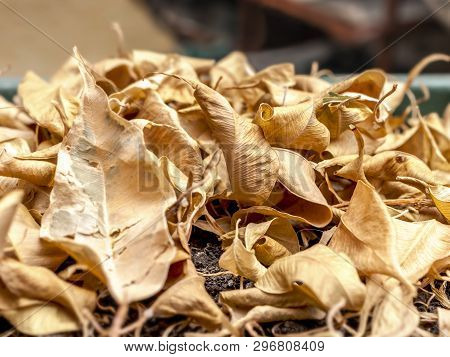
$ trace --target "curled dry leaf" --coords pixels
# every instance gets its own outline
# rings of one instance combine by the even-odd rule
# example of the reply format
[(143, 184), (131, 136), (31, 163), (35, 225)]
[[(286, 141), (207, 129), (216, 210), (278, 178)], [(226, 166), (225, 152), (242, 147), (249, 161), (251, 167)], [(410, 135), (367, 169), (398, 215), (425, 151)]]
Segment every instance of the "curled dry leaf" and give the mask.
[(431, 186), (429, 190), (430, 195), (434, 203), (438, 209), (447, 220), (450, 223), (450, 188), (445, 186)]
[(216, 329), (224, 324), (226, 318), (219, 308), (205, 290), (204, 285), (204, 278), (200, 276), (194, 275), (185, 278), (175, 284), (167, 290), (162, 293), (151, 306), (152, 315), (156, 317), (169, 317), (179, 315), (184, 315), (193, 319), (194, 321), (211, 330)]
[(358, 150), (358, 157), (351, 161), (339, 170), (335, 172), (335, 175), (347, 178), (356, 182), (360, 180), (366, 183), (371, 184), (367, 180), (364, 169), (364, 141), (363, 137), (358, 129), (357, 129), (352, 123), (350, 127), (355, 137), (356, 142), (357, 140)]
[(278, 178), (281, 184), (291, 193), (300, 199), (291, 207), (286, 207), (283, 211), (304, 218), (305, 222), (317, 227), (322, 227), (326, 225), (330, 222), (332, 215), (331, 209), (323, 195), (315, 183), (315, 173), (309, 161), (294, 151), (279, 149), (275, 149), (279, 159), (280, 165)]
[[(258, 280), (266, 272), (266, 268), (262, 264), (257, 258), (253, 247), (246, 247), (239, 237), (239, 230), (235, 229), (235, 237), (231, 245), (221, 256), (219, 262), (219, 266), (224, 269), (225, 269), (254, 281)], [(236, 227), (238, 226), (239, 222), (238, 220)]]
[(93, 67), (93, 71), (94, 75), (98, 78), (102, 77), (107, 80), (114, 84), (118, 89), (122, 89), (131, 83), (137, 80), (136, 74), (134, 73), (133, 62), (127, 59), (121, 58), (109, 58), (96, 63)]
[[(267, 271), (264, 266), (268, 266), (280, 258), (294, 254), (300, 250), (297, 236), (289, 221), (283, 218), (275, 218), (269, 221), (261, 223), (251, 223), (242, 229), (244, 233), (242, 238), (240, 230), (236, 230), (223, 236), (223, 245), (228, 246), (219, 261), (219, 266), (238, 275), (241, 275), (251, 280), (255, 281)], [(227, 239), (234, 233), (234, 238), (231, 244), (228, 244)]]
[(354, 261), (356, 268), (364, 274), (368, 275), (378, 273), (392, 276), (403, 282), (408, 286), (411, 286), (401, 271), (400, 263), (396, 253), (396, 234), (394, 225), (388, 212), (386, 207), (377, 193), (369, 186), (361, 181), (358, 182), (346, 213), (341, 217), (341, 221), (331, 240), (329, 246), (338, 252), (342, 252), (346, 254)]
[(8, 128), (21, 130), (26, 131), (31, 131), (28, 125), (35, 123), (32, 119), (18, 107), (0, 95), (0, 107), (2, 108), (0, 112), (0, 127), (4, 128)]
[(276, 84), (269, 80), (263, 80), (262, 83), (266, 88), (268, 93), (267, 97), (270, 98), (270, 104), (276, 107), (283, 106), (292, 106), (298, 104), (302, 102), (312, 95), (310, 93), (306, 92), (295, 89), (289, 88)]
[(397, 234), (396, 244), (397, 252), (401, 266), (403, 272), (411, 282), (416, 282), (426, 274), (434, 263), (449, 256), (450, 254), (450, 226), (433, 220), (418, 222), (405, 222), (397, 219), (393, 219)]
[(238, 329), (244, 328), (246, 324), (250, 322), (259, 322), (264, 323), (276, 321), (298, 320), (320, 320), (325, 317), (325, 313), (317, 308), (312, 307), (290, 308), (283, 308), (261, 305), (255, 307), (250, 310), (241, 318), (234, 322), (233, 326)]
[(273, 294), (267, 293), (257, 288), (248, 288), (248, 289), (224, 291), (220, 293), (220, 301), (230, 307), (240, 309), (249, 309), (256, 306), (267, 305), (277, 307), (301, 307), (308, 304), (308, 300), (296, 291), (280, 294)]
[(320, 153), (325, 150), (329, 143), (329, 132), (327, 128), (315, 118), (315, 110), (313, 101), (310, 99), (296, 105), (284, 107), (272, 107), (265, 103), (261, 104), (256, 114), (254, 121), (263, 131), (265, 137), (268, 141), (272, 145), (284, 148), (297, 149), (305, 149), (314, 150)]
[(251, 223), (246, 226), (244, 238), (245, 246), (250, 249), (254, 249), (256, 257), (263, 265), (268, 266), (278, 259), (289, 255), (297, 253), (300, 249), (296, 233), (289, 221), (282, 218), (276, 218), (266, 222), (258, 224)]
[(349, 125), (354, 125), (369, 119), (373, 116), (372, 110), (366, 105), (360, 101), (358, 97), (340, 95), (333, 93), (323, 99), (323, 104), (318, 110), (317, 119), (329, 129), (331, 139), (335, 139), (339, 137), (342, 132), (348, 129)]
[(382, 71), (374, 69), (370, 69), (363, 72), (352, 77), (339, 82), (327, 88), (326, 91), (339, 94), (350, 93), (355, 93), (365, 95), (369, 97), (378, 99), (382, 92), (386, 79), (385, 73)]
[(144, 138), (148, 149), (154, 152), (158, 157), (165, 156), (187, 175), (192, 174), (194, 181), (198, 181), (202, 178), (203, 172), (203, 162), (198, 143), (185, 131), (181, 124), (176, 111), (164, 103), (161, 97), (156, 93), (150, 93), (147, 97), (142, 108), (138, 114), (139, 118), (147, 119), (151, 121), (144, 129)]
[[(132, 50), (130, 56), (135, 65), (138, 69), (142, 76), (144, 76), (161, 68), (162, 65), (166, 59), (167, 55), (161, 53), (145, 50)], [(182, 60), (188, 63), (193, 67), (196, 72), (202, 72), (211, 69), (215, 62), (213, 59), (207, 59), (194, 57), (184, 56), (180, 56)]]
[(191, 83), (195, 89), (194, 95), (199, 105), (205, 113), (208, 125), (213, 135), (219, 143), (224, 155), (230, 180), (232, 193), (230, 197), (242, 201), (256, 204), (264, 202), (270, 194), (277, 179), (278, 159), (274, 151), (264, 138), (259, 128), (249, 120), (237, 114), (226, 99), (216, 91), (201, 83)]
[[(195, 101), (193, 94), (193, 88), (187, 83), (176, 78), (163, 75), (155, 75), (161, 78), (160, 83), (158, 87), (158, 91), (165, 102), (173, 102), (179, 105), (187, 106), (188, 105), (192, 105)], [(162, 72), (174, 74), (193, 81), (198, 81), (198, 76), (192, 65), (185, 61), (178, 55), (171, 55), (167, 57), (162, 66)]]
[(419, 313), (412, 302), (412, 295), (407, 293), (401, 286), (397, 280), (389, 279), (387, 280), (385, 276), (375, 275), (367, 282), (367, 297), (361, 310), (361, 315), (358, 335), (364, 335), (366, 331), (369, 314), (373, 311), (370, 336), (381, 336), (385, 337), (394, 336), (410, 336), (418, 326), (420, 317)]
[(49, 162), (36, 160), (24, 160), (9, 156), (7, 152), (3, 152), (0, 156), (0, 175), (15, 178), (22, 179), (39, 186), (52, 186), (56, 167), (54, 164)]
[[(441, 151), (434, 135), (438, 135), (437, 133), (432, 131), (429, 124), (422, 118), (420, 116), (418, 122), (411, 128), (407, 129), (402, 132), (396, 132), (388, 134), (384, 143), (376, 149), (376, 153), (395, 150), (405, 152), (411, 154), (425, 162), (432, 169), (442, 169), (445, 171), (449, 171), (449, 165), (447, 160)], [(448, 144), (449, 138), (448, 133), (442, 140)]]
[(309, 300), (313, 304), (321, 308), (328, 309), (343, 298), (347, 309), (360, 309), (364, 300), (366, 291), (364, 285), (360, 280), (357, 272), (348, 256), (336, 252), (324, 245), (318, 244), (304, 251), (278, 260), (268, 268), (267, 272), (256, 282), (255, 286), (266, 293), (275, 294), (283, 294), (295, 291)]
[(394, 287), (389, 287), (389, 294), (386, 294), (383, 300), (374, 312), (371, 335), (374, 336), (395, 336), (399, 337), (406, 336), (410, 336), (418, 326), (420, 317), (417, 311), (412, 303), (412, 299), (405, 298), (404, 292), (398, 284)]
[(229, 54), (215, 64), (209, 71), (211, 87), (217, 89), (220, 93), (224, 89), (231, 87), (238, 86), (241, 81), (245, 78), (254, 75), (255, 73), (248, 61), (244, 53), (236, 51)]
[(272, 84), (281, 86), (285, 88), (291, 87), (295, 84), (294, 75), (294, 67), (292, 63), (282, 63), (269, 66), (253, 75), (243, 78), (237, 87), (243, 100), (248, 107), (253, 108), (263, 98), (267, 91), (267, 88), (264, 81), (270, 81)]
[(295, 76), (295, 88), (302, 91), (318, 94), (326, 91), (330, 86), (329, 82), (325, 81), (325, 80), (320, 78), (307, 75), (297, 74)]

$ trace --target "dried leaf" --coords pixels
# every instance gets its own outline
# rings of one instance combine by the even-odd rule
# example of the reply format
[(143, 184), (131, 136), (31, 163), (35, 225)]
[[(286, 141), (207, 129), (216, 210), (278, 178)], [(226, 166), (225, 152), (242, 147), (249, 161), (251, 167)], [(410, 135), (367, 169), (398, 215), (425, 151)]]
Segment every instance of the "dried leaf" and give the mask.
[(19, 159), (9, 154), (7, 150), (9, 148), (4, 148), (7, 149), (0, 154), (0, 175), (22, 179), (39, 186), (52, 186), (56, 167), (53, 163), (32, 159), (31, 160), (25, 159)]
[(239, 329), (243, 327), (250, 322), (262, 322), (260, 323), (277, 321), (298, 320), (320, 320), (325, 317), (325, 313), (319, 309), (311, 307), (295, 308), (283, 308), (261, 305), (263, 306), (257, 306), (248, 311), (246, 315), (234, 323), (234, 326)]
[(25, 206), (20, 204), (18, 207), (8, 234), (9, 241), (18, 260), (23, 263), (32, 266), (40, 266), (48, 268), (52, 270), (56, 269), (65, 259), (67, 255), (59, 249), (40, 239), (40, 227), (33, 218)]
[(369, 186), (361, 181), (358, 181), (349, 206), (345, 214), (341, 217), (341, 221), (330, 242), (329, 246), (338, 252), (346, 253), (354, 262), (356, 268), (364, 274), (368, 275), (373, 274), (385, 274), (396, 278), (412, 289), (412, 287), (402, 272), (396, 249), (396, 234), (395, 227), (393, 223), (386, 207), (377, 193)]
[(204, 287), (204, 278), (196, 275), (189, 276), (177, 283), (161, 294), (151, 306), (153, 316), (160, 317), (169, 317), (179, 315), (184, 315), (192, 318), (193, 320), (211, 330), (218, 328), (223, 324), (226, 318), (221, 311), (208, 294)]
[(299, 292), (295, 290), (291, 292), (280, 294), (273, 294), (267, 293), (257, 288), (251, 288), (247, 289), (224, 291), (220, 293), (220, 301), (230, 307), (240, 309), (248, 309), (256, 306), (267, 305), (277, 307), (301, 307), (308, 304), (308, 300), (303, 297)]
[(370, 119), (373, 115), (372, 110), (366, 105), (359, 100), (359, 97), (346, 96), (338, 95), (334, 93), (331, 93), (323, 99), (323, 105), (317, 111), (317, 119), (329, 129), (331, 139), (335, 139), (339, 137), (341, 133), (349, 128), (349, 125), (354, 125)]
[(1, 215), (0, 224), (0, 260), (4, 254), (4, 250), (7, 244), (7, 240), (6, 238), (14, 217), (17, 209), (21, 201), (23, 196), (23, 192), (19, 191), (12, 191), (0, 200), (0, 211)]
[(315, 305), (322, 308), (328, 309), (342, 299), (345, 299), (345, 306), (349, 309), (359, 309), (364, 301), (365, 293), (365, 287), (359, 279), (357, 272), (349, 258), (344, 254), (337, 253), (330, 248), (319, 244), (304, 251), (278, 260), (268, 268), (267, 272), (256, 282), (255, 286), (265, 292), (272, 294), (282, 294), (297, 291), (306, 297)]
[(448, 255), (449, 248), (450, 227), (433, 220), (415, 223), (411, 223), (391, 218), (386, 207), (376, 192), (370, 187), (359, 180), (347, 211), (341, 218), (341, 222), (330, 243), (330, 247), (339, 252), (343, 252), (352, 258), (358, 270), (367, 275), (376, 274), (384, 274), (394, 277), (412, 289), (409, 283), (414, 283), (428, 271), (433, 262)]
[(450, 335), (450, 310), (449, 310), (442, 308), (437, 308), (438, 312), (439, 330), (440, 336), (447, 337)]
[(446, 219), (450, 222), (450, 189), (449, 187), (441, 186), (433, 186), (429, 188), (430, 195), (433, 200), (433, 201), (438, 209)]
[(323, 227), (329, 223), (332, 217), (331, 209), (323, 195), (315, 183), (315, 173), (309, 161), (297, 153), (293, 151), (281, 149), (275, 149), (279, 159), (280, 165), (278, 178), (280, 182), (285, 188), (299, 199), (295, 204), (290, 207), (284, 207), (284, 212), (304, 218), (304, 222), (317, 227)]
[(245, 246), (239, 238), (238, 231), (237, 229), (235, 232), (235, 237), (231, 246), (227, 248), (220, 258), (219, 262), (219, 266), (224, 269), (247, 278), (253, 281), (257, 280), (266, 273), (266, 268), (259, 262), (252, 247), (249, 248)]
[(372, 327), (371, 336), (396, 336), (394, 337), (410, 336), (418, 326), (420, 317), (418, 312), (412, 303), (412, 299), (409, 299), (405, 294), (400, 285), (394, 282), (394, 286), (386, 287), (389, 293), (385, 293), (384, 297), (380, 304), (375, 309), (372, 319)]
[[(157, 159), (146, 149), (142, 135), (137, 127), (119, 117), (109, 109), (107, 96), (95, 82), (80, 56), (80, 69), (84, 82), (81, 110), (59, 153), (54, 188), (51, 194), (50, 205), (42, 220), (41, 236), (64, 250), (78, 261), (86, 266), (107, 285), (113, 297), (119, 302), (132, 302), (152, 296), (161, 289), (166, 279), (171, 260), (176, 252), (165, 219), (165, 209), (176, 200), (159, 166)], [(148, 219), (148, 212), (152, 212), (154, 219)], [(130, 199), (133, 203), (133, 210), (129, 210)]]
[(138, 114), (138, 118), (148, 119), (152, 122), (144, 127), (144, 138), (148, 149), (154, 152), (158, 157), (165, 156), (177, 166), (181, 171), (187, 175), (192, 174), (194, 181), (198, 181), (202, 178), (203, 172), (203, 161), (198, 143), (185, 131), (181, 124), (176, 111), (165, 104), (157, 93), (152, 93), (147, 96), (142, 109)]
[(239, 82), (238, 88), (241, 96), (248, 107), (253, 108), (262, 98), (266, 92), (263, 81), (268, 80), (275, 84), (286, 88), (291, 87), (295, 84), (294, 75), (295, 73), (293, 64), (289, 63), (282, 63), (269, 66), (251, 76), (248, 76)]
[(255, 117), (254, 121), (263, 131), (265, 137), (271, 145), (284, 148), (297, 149), (307, 149), (321, 152), (325, 150), (329, 143), (329, 130), (315, 118), (313, 101), (310, 99), (297, 105), (284, 107), (272, 107), (265, 103), (261, 104)]
[(396, 248), (401, 266), (403, 272), (411, 282), (416, 282), (428, 272), (434, 262), (444, 258), (450, 255), (450, 226), (433, 220), (418, 222), (406, 222), (392, 218), (396, 231)]
[(42, 267), (34, 267), (23, 264), (13, 259), (5, 258), (0, 262), (0, 279), (8, 290), (13, 294), (19, 297), (23, 297), (28, 299), (39, 300), (45, 304), (50, 301), (63, 306), (76, 316), (79, 321), (84, 321), (82, 310), (86, 308), (93, 311), (96, 301), (96, 297), (95, 293), (68, 283), (60, 279), (51, 271)]
[[(403, 336), (432, 335), (424, 330), (424, 323), (439, 323), (442, 336), (448, 320), (443, 312), (419, 312), (416, 305), (423, 302), (417, 288), (430, 290), (433, 295), (424, 305), (450, 307), (446, 292), (450, 260), (449, 192), (450, 182), (450, 111), (421, 115), (418, 105), (435, 96), (423, 85), (423, 98), (417, 100), (409, 88), (416, 77), (430, 62), (450, 59), (444, 53), (427, 56), (412, 69), (405, 83), (394, 83), (382, 70), (372, 69), (342, 79), (313, 63), (310, 74), (296, 74), (293, 63), (274, 64), (255, 73), (245, 54), (235, 51), (216, 63), (212, 60), (146, 51), (128, 51), (120, 28), (114, 24), (118, 45), (117, 55), (88, 65), (75, 49), (75, 54), (46, 82), (31, 71), (24, 76), (13, 104), (0, 96), (0, 312), (18, 331), (29, 336), (83, 331), (83, 335), (121, 335), (147, 333), (144, 323), (151, 317), (158, 320), (184, 315), (163, 333), (198, 335), (232, 336), (265, 334), (267, 325), (260, 330), (258, 323), (316, 318), (327, 325), (288, 336), (340, 336), (346, 333), (357, 336)], [(394, 114), (407, 93), (410, 104), (402, 113)], [(240, 279), (240, 290), (224, 291)], [(283, 333), (277, 324), (270, 331), (277, 337)], [(326, 74), (335, 84), (321, 79)], [(219, 294), (219, 304), (210, 298)], [(140, 316), (133, 322), (134, 310)]]
[(379, 98), (385, 83), (386, 78), (384, 72), (374, 69), (370, 69), (372, 70), (367, 70), (350, 78), (337, 83), (329, 87), (326, 91), (340, 94), (349, 93), (356, 93), (365, 95), (372, 98)]
[(434, 137), (429, 125), (426, 121), (420, 118), (417, 124), (411, 128), (399, 133), (394, 132), (386, 136), (386, 141), (375, 151), (378, 153), (395, 150), (411, 154), (422, 160), (432, 169), (438, 169), (442, 168), (448, 171), (448, 163), (440, 150), (435, 138)]
[(265, 237), (275, 241), (286, 249), (288, 253), (292, 254), (296, 253), (300, 250), (296, 232), (288, 220), (281, 218), (276, 218), (269, 221), (257, 224), (251, 223), (246, 226), (244, 236), (245, 246), (248, 248), (255, 248), (255, 244), (263, 244), (259, 242), (261, 238)]
[(223, 96), (205, 85), (200, 83), (192, 83), (195, 89), (194, 96), (205, 113), (209, 127), (224, 153), (231, 185), (232, 193), (231, 197), (244, 202), (250, 202), (256, 204), (264, 202), (269, 196), (276, 181), (278, 168), (278, 161), (277, 156), (263, 136), (259, 128), (249, 120), (238, 115)]
[(254, 75), (255, 73), (248, 61), (244, 53), (236, 51), (229, 54), (216, 63), (210, 70), (210, 79), (211, 87), (216, 89), (221, 93), (221, 89), (236, 86), (246, 77)]
[[(37, 123), (40, 126), (47, 129), (59, 138), (63, 137), (65, 130), (64, 122), (60, 114), (53, 104), (53, 101), (57, 101), (63, 91), (59, 85), (50, 84), (42, 79), (32, 72), (27, 72), (24, 78), (18, 88), (18, 93), (27, 111), (30, 115)], [(62, 94), (67, 99), (69, 95)], [(64, 99), (63, 103), (68, 103), (68, 101)]]
[(295, 88), (299, 89), (299, 90), (312, 93), (317, 94), (324, 92), (330, 87), (330, 84), (326, 81), (320, 78), (306, 75), (296, 74), (295, 77)]

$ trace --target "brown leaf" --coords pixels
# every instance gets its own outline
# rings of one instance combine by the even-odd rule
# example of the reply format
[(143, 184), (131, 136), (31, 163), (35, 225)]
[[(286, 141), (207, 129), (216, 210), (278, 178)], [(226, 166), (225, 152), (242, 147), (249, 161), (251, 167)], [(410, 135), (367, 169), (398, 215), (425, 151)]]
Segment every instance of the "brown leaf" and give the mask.
[(194, 95), (206, 116), (209, 127), (224, 153), (231, 185), (232, 193), (231, 197), (244, 202), (250, 202), (255, 204), (264, 202), (270, 194), (277, 179), (278, 159), (275, 153), (263, 136), (259, 128), (249, 120), (238, 115), (233, 109), (225, 98), (215, 91), (203, 84), (195, 82), (191, 84), (195, 87)]
[(142, 109), (138, 114), (139, 118), (147, 119), (152, 121), (144, 127), (144, 137), (147, 148), (155, 153), (158, 157), (165, 156), (175, 164), (181, 171), (187, 175), (192, 174), (195, 182), (201, 180), (203, 173), (203, 163), (199, 145), (182, 127), (176, 111), (165, 104), (157, 93), (152, 93), (147, 96)]
[(298, 197), (298, 201), (294, 203), (291, 207), (285, 207), (284, 212), (297, 216), (302, 217), (306, 223), (310, 224), (317, 227), (322, 227), (326, 225), (330, 222), (332, 215), (331, 209), (323, 195), (315, 183), (315, 173), (310, 162), (297, 153), (293, 151), (282, 149), (275, 149), (279, 159), (280, 164), (279, 173), (279, 181), (289, 192)]
[(329, 143), (329, 132), (327, 128), (316, 119), (314, 112), (314, 105), (312, 99), (308, 100), (293, 106), (279, 107), (274, 108), (265, 103), (261, 104), (255, 117), (254, 121), (263, 131), (265, 137), (271, 145), (284, 148), (297, 149), (307, 149), (321, 152), (325, 150)]
[(59, 249), (40, 239), (40, 227), (33, 218), (26, 207), (21, 204), (18, 207), (8, 234), (9, 241), (18, 260), (23, 263), (32, 266), (42, 266), (54, 270), (64, 261), (67, 256), (64, 252)]
[[(120, 303), (135, 301), (152, 296), (162, 288), (175, 251), (165, 218), (165, 209), (176, 200), (167, 182), (156, 158), (146, 149), (141, 132), (137, 127), (119, 117), (109, 109), (107, 96), (95, 83), (82, 58), (78, 56), (84, 83), (81, 110), (65, 140), (59, 153), (54, 188), (51, 194), (51, 203), (42, 220), (41, 236), (65, 250), (78, 261), (86, 266), (107, 285), (113, 297)], [(153, 212), (153, 219), (148, 219), (148, 212)], [(133, 203), (133, 210), (129, 208), (130, 199)]]
[(196, 275), (192, 275), (183, 279), (162, 293), (151, 306), (151, 310), (156, 317), (169, 317), (179, 315), (184, 315), (193, 319), (194, 321), (211, 330), (215, 329), (222, 326), (226, 319), (222, 312), (205, 290), (204, 285), (204, 278)]
[(0, 210), (1, 214), (0, 225), (0, 260), (4, 254), (4, 250), (7, 244), (7, 234), (13, 221), (16, 211), (22, 199), (23, 195), (23, 191), (12, 191), (0, 200)]
[(267, 272), (256, 282), (255, 286), (265, 292), (272, 294), (282, 294), (297, 291), (308, 298), (310, 302), (321, 308), (328, 309), (343, 298), (347, 309), (359, 309), (363, 303), (366, 291), (365, 287), (359, 279), (357, 272), (349, 258), (344, 254), (339, 254), (326, 246), (319, 244), (304, 251), (278, 260), (268, 268)]
[(77, 111), (77, 101), (68, 94), (65, 91), (60, 85), (50, 84), (42, 79), (32, 72), (27, 72), (24, 78), (18, 88), (18, 93), (22, 101), (25, 108), (29, 114), (36, 122), (40, 126), (48, 130), (59, 138), (64, 137), (65, 129), (64, 118), (62, 118), (60, 112), (55, 108), (54, 101), (62, 103), (63, 108), (67, 110), (71, 119)]

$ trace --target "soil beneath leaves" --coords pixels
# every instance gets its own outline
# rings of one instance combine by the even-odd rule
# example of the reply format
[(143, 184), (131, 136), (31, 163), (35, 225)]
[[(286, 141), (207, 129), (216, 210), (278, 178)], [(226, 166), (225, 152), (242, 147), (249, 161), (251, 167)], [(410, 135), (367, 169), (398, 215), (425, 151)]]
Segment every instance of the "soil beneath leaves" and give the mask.
[[(223, 253), (220, 242), (217, 237), (213, 234), (194, 228), (190, 240), (190, 245), (193, 262), (198, 272), (205, 274), (211, 274), (223, 271), (218, 264), (220, 257)], [(274, 336), (274, 333), (279, 334), (291, 334), (304, 332), (308, 330), (324, 326), (325, 321), (307, 320), (302, 321), (287, 321), (279, 323), (269, 323), (261, 324), (262, 331), (257, 331), (267, 336)], [(217, 304), (220, 292), (229, 290), (240, 289), (240, 278), (230, 274), (225, 275), (211, 276), (205, 276), (205, 288)], [(254, 286), (252, 281), (245, 279), (243, 281), (243, 288), (247, 289)]]

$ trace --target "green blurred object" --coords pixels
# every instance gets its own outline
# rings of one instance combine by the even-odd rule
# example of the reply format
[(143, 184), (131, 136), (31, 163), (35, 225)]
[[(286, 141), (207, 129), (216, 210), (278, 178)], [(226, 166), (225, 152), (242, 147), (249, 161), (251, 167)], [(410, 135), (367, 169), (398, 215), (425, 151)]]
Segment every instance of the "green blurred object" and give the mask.
[[(448, 103), (450, 103), (450, 74), (425, 74), (416, 78), (412, 86), (412, 90), (418, 99), (422, 98), (424, 95), (420, 85), (425, 85), (428, 89), (430, 93), (430, 99), (419, 106), (423, 115), (432, 112), (436, 112), (440, 115), (442, 115)], [(10, 78), (6, 77), (4, 78), (0, 78), (0, 95), (9, 100), (15, 95), (20, 78)], [(394, 80), (403, 81), (406, 79), (406, 75), (402, 74), (396, 74), (391, 76)], [(406, 97), (397, 111), (399, 113), (403, 111), (408, 105), (408, 100)], [(345, 78), (345, 75), (338, 78)]]
[[(424, 94), (420, 86), (423, 84), (428, 88), (430, 96), (429, 100), (419, 105), (422, 114), (428, 114), (426, 113), (436, 112), (440, 115), (442, 115), (446, 107), (450, 102), (450, 74), (425, 74), (416, 78), (412, 85), (412, 89), (417, 99), (423, 98)], [(409, 102), (406, 97), (397, 111), (400, 112), (408, 106)], [(402, 81), (406, 80), (406, 75), (395, 75), (394, 78)]]
[(19, 85), (20, 79), (15, 77), (11, 78), (6, 77), (4, 78), (0, 78), (0, 95), (4, 97), (8, 100), (9, 100), (13, 99), (11, 98), (16, 94), (18, 83)]

